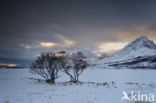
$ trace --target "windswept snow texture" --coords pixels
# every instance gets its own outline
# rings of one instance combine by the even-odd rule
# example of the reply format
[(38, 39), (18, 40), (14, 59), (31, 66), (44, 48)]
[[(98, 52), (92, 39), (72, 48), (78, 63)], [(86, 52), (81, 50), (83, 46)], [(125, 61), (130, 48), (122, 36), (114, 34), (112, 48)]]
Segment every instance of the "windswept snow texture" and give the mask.
[(124, 47), (124, 48), (116, 52), (111, 56), (107, 58), (97, 61), (96, 64), (103, 65), (103, 63), (115, 62), (120, 61), (126, 61), (139, 57), (144, 57), (156, 55), (156, 44), (152, 41), (147, 38), (148, 37), (142, 36), (139, 38), (138, 38)]
[[(56, 84), (55, 85), (51, 85), (44, 83), (39, 83), (29, 78), (41, 78), (36, 75), (34, 75), (30, 74), (28, 69), (0, 69), (0, 103), (130, 103), (132, 102), (125, 101), (121, 101), (122, 93), (122, 91), (126, 91), (124, 92), (129, 93), (132, 91), (144, 93), (156, 93), (156, 81), (155, 77), (156, 71), (154, 70), (138, 70), (122, 69), (116, 70), (118, 69), (104, 69), (90, 68), (86, 70), (85, 70), (83, 74), (80, 76), (80, 80), (85, 83), (83, 84), (63, 84), (63, 82), (66, 82), (70, 79), (61, 73), (61, 77), (60, 78), (56, 80)], [(100, 85), (103, 83), (105, 85)]]

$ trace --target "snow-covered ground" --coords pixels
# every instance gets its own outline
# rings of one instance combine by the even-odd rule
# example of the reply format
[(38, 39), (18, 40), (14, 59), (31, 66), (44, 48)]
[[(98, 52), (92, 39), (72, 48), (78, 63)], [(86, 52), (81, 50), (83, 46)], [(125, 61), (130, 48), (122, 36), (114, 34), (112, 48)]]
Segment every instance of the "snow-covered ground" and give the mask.
[(69, 79), (69, 78), (65, 76), (65, 75), (61, 73), (60, 78), (56, 80), (56, 84), (52, 85), (44, 83), (38, 83), (37, 81), (30, 79), (33, 78), (40, 78), (39, 76), (31, 74), (28, 69), (0, 69), (0, 103), (133, 103), (131, 102), (125, 101), (121, 101), (122, 93), (122, 91), (129, 93), (132, 91), (144, 93), (151, 93), (156, 94), (156, 80), (155, 78), (156, 70), (142, 70), (120, 69), (104, 69), (90, 68), (86, 70), (85, 70), (83, 74), (80, 76), (80, 80), (85, 83), (81, 84), (77, 84), (64, 83), (70, 80)]

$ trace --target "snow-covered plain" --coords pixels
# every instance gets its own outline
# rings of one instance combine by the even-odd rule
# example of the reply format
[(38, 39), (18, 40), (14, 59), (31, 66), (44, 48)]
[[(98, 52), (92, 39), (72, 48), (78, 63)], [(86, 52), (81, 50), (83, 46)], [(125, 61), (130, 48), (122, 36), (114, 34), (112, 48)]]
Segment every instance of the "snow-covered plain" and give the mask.
[(37, 75), (34, 75), (29, 72), (29, 69), (0, 69), (0, 103), (133, 103), (131, 102), (125, 101), (121, 101), (122, 93), (122, 91), (129, 93), (132, 91), (144, 93), (151, 93), (156, 94), (156, 80), (155, 78), (156, 70), (146, 70), (118, 69), (98, 69), (93, 67), (86, 70), (85, 70), (83, 74), (80, 76), (80, 81), (84, 82), (81, 84), (77, 84), (65, 83), (69, 81), (69, 78), (62, 73), (60, 73), (60, 78), (56, 80), (56, 84), (54, 85), (47, 84), (43, 82), (40, 82), (40, 83), (35, 80), (31, 79), (32, 78), (41, 78)]

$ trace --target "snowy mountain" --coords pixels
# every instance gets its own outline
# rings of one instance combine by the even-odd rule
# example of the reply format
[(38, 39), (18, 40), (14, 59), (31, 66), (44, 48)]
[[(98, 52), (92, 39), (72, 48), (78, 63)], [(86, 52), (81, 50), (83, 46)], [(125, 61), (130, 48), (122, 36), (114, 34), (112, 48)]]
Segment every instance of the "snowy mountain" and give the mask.
[(142, 36), (138, 38), (134, 41), (129, 44), (124, 48), (122, 49), (126, 50), (124, 49), (129, 49), (134, 50), (142, 48), (155, 49), (156, 51), (156, 45), (153, 41), (149, 40), (146, 36)]
[[(144, 64), (143, 62), (145, 62), (145, 61), (142, 61), (143, 59), (144, 60), (143, 58), (150, 58), (152, 57), (153, 58), (152, 61), (155, 57), (156, 59), (156, 45), (153, 41), (149, 40), (146, 36), (142, 36), (138, 38), (124, 47), (124, 48), (116, 52), (111, 56), (107, 58), (97, 61), (97, 64), (109, 64), (113, 65), (111, 63), (119, 64), (123, 63), (121, 64), (127, 64), (127, 61), (129, 65), (132, 64), (128, 62), (132, 62), (136, 61), (137, 62), (134, 63), (138, 63), (137, 60), (139, 60), (141, 59), (141, 61), (140, 61), (139, 62), (140, 64), (140, 62), (143, 63), (142, 66)], [(148, 61), (150, 60), (146, 59), (146, 61), (147, 62), (147, 61), (150, 62)], [(147, 67), (149, 63), (147, 63), (146, 64)]]

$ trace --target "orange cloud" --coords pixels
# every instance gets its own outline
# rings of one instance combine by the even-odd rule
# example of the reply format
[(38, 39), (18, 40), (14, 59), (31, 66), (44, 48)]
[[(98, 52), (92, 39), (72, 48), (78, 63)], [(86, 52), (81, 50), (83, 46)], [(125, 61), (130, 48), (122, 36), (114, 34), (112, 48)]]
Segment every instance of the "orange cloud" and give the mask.
[(17, 66), (19, 64), (15, 64), (5, 63), (0, 63), (0, 66), (4, 66), (13, 67)]
[(75, 41), (67, 39), (62, 35), (59, 35), (58, 38), (59, 38), (61, 42), (57, 43), (53, 42), (40, 42), (37, 44), (30, 44), (32, 45), (26, 44), (20, 44), (18, 45), (27, 49), (36, 48), (44, 47), (48, 48), (57, 47), (64, 47), (64, 48), (73, 46), (77, 43)]
[(118, 35), (118, 39), (121, 41), (124, 41), (129, 42), (135, 39), (136, 38), (137, 38), (143, 35), (148, 37), (148, 38), (152, 40), (156, 40), (156, 30), (151, 29), (151, 27), (149, 26), (131, 26), (133, 27), (125, 28), (117, 32), (114, 32), (114, 34)]

